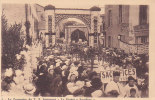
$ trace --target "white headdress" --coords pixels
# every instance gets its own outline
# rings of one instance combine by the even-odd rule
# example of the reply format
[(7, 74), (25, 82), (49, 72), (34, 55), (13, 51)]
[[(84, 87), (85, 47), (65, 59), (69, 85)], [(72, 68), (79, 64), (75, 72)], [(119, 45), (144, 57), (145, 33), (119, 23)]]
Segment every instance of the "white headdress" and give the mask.
[(94, 64), (98, 64), (98, 60), (94, 60)]
[(15, 70), (16, 77), (17, 76), (19, 76), (23, 74), (24, 73), (20, 70)]
[(66, 65), (69, 65), (69, 61), (65, 61)]
[(36, 89), (33, 85), (29, 83), (30, 84), (24, 85), (23, 89), (24, 87), (25, 92), (29, 94), (33, 94), (36, 90)]
[(72, 66), (70, 69), (70, 71), (71, 73), (77, 71), (78, 69), (78, 67), (76, 67)]
[(79, 88), (80, 90), (80, 88), (84, 87), (85, 84), (84, 81), (77, 81), (76, 84)]
[(20, 54), (16, 54), (17, 61), (18, 60), (22, 57), (21, 56)]
[(60, 65), (60, 63), (58, 61), (56, 64), (56, 67), (59, 67)]
[(5, 73), (6, 74), (4, 75), (9, 77), (13, 75), (13, 71), (12, 68), (8, 68), (10, 69), (6, 69)]
[(61, 69), (64, 70), (68, 68), (66, 65), (63, 65)]

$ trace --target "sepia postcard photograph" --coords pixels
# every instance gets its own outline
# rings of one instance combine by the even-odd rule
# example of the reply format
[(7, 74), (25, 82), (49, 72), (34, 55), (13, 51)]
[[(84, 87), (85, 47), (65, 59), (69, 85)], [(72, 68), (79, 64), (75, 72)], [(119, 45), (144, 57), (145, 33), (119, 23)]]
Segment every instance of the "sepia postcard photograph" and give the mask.
[[(150, 98), (150, 82), (155, 74), (150, 76), (150, 48), (150, 22), (151, 24), (150, 18), (151, 14), (155, 14), (150, 12), (151, 7), (149, 3), (135, 3), (130, 4), (126, 3), (107, 3), (97, 0), (96, 1), (88, 0), (84, 1), (80, 0), (50, 0), (39, 2), (2, 2), (1, 5), (1, 92), (0, 96), (2, 100), (6, 97), (32, 97), (37, 98), (48, 97), (54, 98), (49, 100), (56, 100), (56, 97), (72, 98), (63, 100), (74, 100), (73, 98), (91, 98), (83, 100), (96, 100), (94, 98), (106, 99), (109, 98), (120, 98), (124, 99), (133, 98)], [(17, 99), (20, 100), (29, 100), (29, 99)], [(16, 99), (8, 99), (6, 100), (18, 100)]]

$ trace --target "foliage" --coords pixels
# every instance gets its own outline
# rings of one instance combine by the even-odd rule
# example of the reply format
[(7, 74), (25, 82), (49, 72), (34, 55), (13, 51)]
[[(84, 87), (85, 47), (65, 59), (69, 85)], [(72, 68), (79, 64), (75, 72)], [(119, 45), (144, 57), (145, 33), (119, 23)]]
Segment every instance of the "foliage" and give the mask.
[(16, 24), (16, 23), (10, 26), (8, 25), (7, 20), (4, 14), (2, 14), (1, 19), (1, 23), (2, 27), (1, 25), (2, 33), (2, 68), (11, 68), (9, 67), (13, 68), (16, 60), (16, 54), (20, 53), (20, 52), (22, 49), (24, 41), (25, 40), (21, 39), (20, 35), (23, 33), (21, 27), (22, 29), (22, 25), (20, 24)]

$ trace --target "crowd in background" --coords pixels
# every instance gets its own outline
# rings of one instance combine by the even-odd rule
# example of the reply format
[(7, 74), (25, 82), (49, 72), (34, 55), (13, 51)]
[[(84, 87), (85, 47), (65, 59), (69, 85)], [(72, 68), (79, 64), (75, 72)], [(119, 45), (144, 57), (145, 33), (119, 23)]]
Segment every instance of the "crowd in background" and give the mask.
[[(100, 49), (100, 48), (85, 47), (81, 48), (73, 47), (68, 51), (64, 51), (59, 47), (57, 48), (49, 49), (49, 52), (45, 51), (44, 56), (38, 58), (38, 63), (37, 67), (32, 69), (33, 71), (31, 76), (32, 84), (24, 88), (24, 93), (28, 95), (34, 96), (59, 97), (67, 97), (65, 96), (72, 97), (148, 97), (148, 55), (144, 54), (127, 54), (121, 50), (104, 48)], [(101, 62), (103, 63), (99, 65), (106, 70), (114, 69), (113, 76), (113, 81), (106, 83), (102, 83), (100, 73), (93, 70), (93, 65), (98, 63)], [(117, 69), (121, 70), (122, 69), (129, 69), (132, 68), (136, 68), (137, 72), (137, 80), (131, 76), (128, 77), (128, 81), (122, 84), (123, 83), (119, 81), (120, 73)], [(13, 77), (23, 75), (23, 72), (15, 71), (13, 76), (9, 75), (3, 79), (3, 91), (9, 91), (8, 85), (13, 83), (17, 84)], [(6, 70), (12, 70), (11, 68)]]

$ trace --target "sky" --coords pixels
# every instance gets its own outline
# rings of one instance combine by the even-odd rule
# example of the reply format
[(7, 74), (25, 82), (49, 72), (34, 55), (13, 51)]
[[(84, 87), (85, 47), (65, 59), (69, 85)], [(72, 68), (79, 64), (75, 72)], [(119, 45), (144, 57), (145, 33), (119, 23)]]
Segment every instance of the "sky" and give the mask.
[(75, 8), (84, 9), (88, 9), (94, 6), (100, 7), (101, 9), (100, 13), (103, 14), (104, 14), (104, 4), (100, 2), (96, 1), (95, 3), (95, 0), (91, 2), (90, 1), (92, 0), (79, 0), (81, 1), (77, 0), (51, 0), (51, 2), (37, 3), (40, 5), (45, 6), (49, 4), (50, 4), (56, 7), (57, 8)]
[[(105, 10), (104, 12), (105, 9), (104, 4), (105, 3), (99, 2), (99, 0), (51, 0), (51, 2), (37, 3), (40, 5), (45, 6), (50, 4), (56, 7), (57, 8), (70, 8), (85, 9), (89, 9), (94, 6), (100, 7), (101, 9), (100, 14), (104, 14)], [(66, 20), (70, 21), (75, 21), (79, 23), (82, 23), (83, 25), (83, 22), (77, 19), (71, 19), (73, 18), (69, 19)]]

